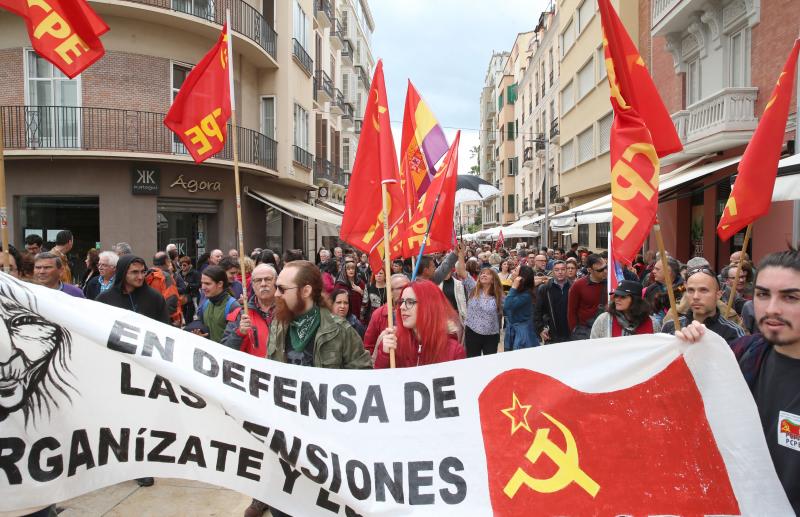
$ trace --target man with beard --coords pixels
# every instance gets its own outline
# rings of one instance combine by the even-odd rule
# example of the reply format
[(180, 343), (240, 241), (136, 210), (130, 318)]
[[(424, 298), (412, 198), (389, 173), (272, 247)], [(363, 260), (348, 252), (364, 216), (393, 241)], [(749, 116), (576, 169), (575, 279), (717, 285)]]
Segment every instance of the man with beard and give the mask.
[[(118, 259), (116, 274), (113, 284), (108, 290), (98, 295), (96, 301), (120, 308), (130, 310), (169, 325), (171, 323), (165, 300), (159, 292), (144, 283), (147, 267), (144, 259), (131, 255), (123, 255)], [(154, 481), (152, 477), (136, 479), (139, 485), (145, 487), (153, 485)]]
[(226, 346), (260, 357), (265, 357), (270, 325), (273, 319), (275, 304), (275, 283), (278, 275), (274, 267), (270, 264), (262, 263), (255, 267), (251, 276), (251, 284), (253, 288), (253, 294), (248, 301), (249, 314), (245, 315), (243, 309), (235, 309), (227, 316), (228, 322), (221, 343)]
[[(343, 369), (370, 369), (372, 365), (371, 357), (364, 348), (360, 338), (355, 330), (346, 320), (333, 316), (322, 297), (323, 287), (321, 272), (313, 263), (303, 260), (288, 262), (278, 276), (275, 287), (276, 305), (275, 319), (270, 327), (268, 343), (268, 358), (302, 366)], [(244, 513), (245, 517), (259, 517), (267, 510), (267, 505), (254, 500)], [(272, 517), (285, 517), (289, 515), (271, 507)]]
[[(777, 473), (795, 512), (800, 516), (800, 251), (791, 248), (789, 251), (773, 253), (765, 257), (759, 265), (756, 278), (753, 304), (756, 320), (761, 333), (740, 338), (731, 345), (755, 400), (770, 453)], [(695, 343), (705, 333), (706, 327), (697, 321), (674, 335), (686, 341)]]

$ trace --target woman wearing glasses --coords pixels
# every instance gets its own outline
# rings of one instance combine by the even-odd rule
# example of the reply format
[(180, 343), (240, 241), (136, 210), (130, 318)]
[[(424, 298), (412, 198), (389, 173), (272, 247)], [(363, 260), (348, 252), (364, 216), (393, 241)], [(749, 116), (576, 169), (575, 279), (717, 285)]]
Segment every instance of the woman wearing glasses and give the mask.
[(389, 356), (390, 350), (395, 349), (396, 367), (412, 367), (449, 361), (464, 358), (466, 354), (464, 349), (459, 342), (454, 331), (458, 317), (438, 286), (427, 280), (417, 280), (403, 290), (396, 313), (397, 317), (397, 327), (384, 331), (374, 368), (388, 368), (390, 364)]
[(650, 307), (647, 301), (642, 298), (642, 283), (629, 280), (622, 280), (613, 294), (612, 301), (608, 306), (608, 310), (597, 317), (591, 329), (590, 339), (647, 334), (652, 334), (659, 331), (660, 326), (654, 317), (650, 316)]

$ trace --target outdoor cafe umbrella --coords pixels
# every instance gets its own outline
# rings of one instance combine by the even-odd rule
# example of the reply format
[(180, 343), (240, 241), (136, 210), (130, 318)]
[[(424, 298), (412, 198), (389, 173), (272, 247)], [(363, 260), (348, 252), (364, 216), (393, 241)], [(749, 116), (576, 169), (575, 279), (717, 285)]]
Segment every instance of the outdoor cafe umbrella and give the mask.
[(457, 178), (457, 188), (455, 196), (455, 203), (458, 204), (468, 201), (481, 201), (501, 194), (501, 191), (488, 182), (474, 175), (459, 175)]

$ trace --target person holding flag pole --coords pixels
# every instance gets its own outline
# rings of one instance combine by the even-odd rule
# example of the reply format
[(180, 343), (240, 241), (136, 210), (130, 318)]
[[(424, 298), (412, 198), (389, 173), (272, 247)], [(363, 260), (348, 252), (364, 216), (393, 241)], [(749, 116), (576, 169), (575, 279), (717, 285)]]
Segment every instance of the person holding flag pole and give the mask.
[[(245, 272), (242, 212), (238, 149), (237, 118), (235, 103), (232, 38), (230, 34), (230, 13), (226, 8), (226, 21), (216, 44), (190, 72), (164, 120), (164, 124), (178, 136), (194, 159), (199, 164), (224, 149), (227, 137), (227, 121), (231, 119), (232, 141), (237, 220), (237, 244), (239, 252), (239, 266), (241, 271)], [(248, 289), (246, 275), (243, 275), (243, 292), (247, 293)], [(247, 303), (243, 303), (243, 317), (249, 317)]]
[[(725, 242), (746, 226), (742, 250), (746, 252), (750, 240), (753, 222), (769, 212), (788, 117), (800, 48), (800, 38), (794, 44), (754, 134), (747, 147), (738, 166), (738, 174), (717, 228), (718, 237)], [(737, 266), (733, 286), (737, 286), (743, 268)], [(736, 297), (732, 292), (727, 303), (729, 313)]]

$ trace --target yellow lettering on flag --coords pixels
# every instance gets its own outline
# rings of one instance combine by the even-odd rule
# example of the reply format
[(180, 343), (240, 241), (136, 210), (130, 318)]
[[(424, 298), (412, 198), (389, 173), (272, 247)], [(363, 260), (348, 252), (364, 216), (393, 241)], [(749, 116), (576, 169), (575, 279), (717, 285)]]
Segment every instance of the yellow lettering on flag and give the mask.
[(221, 108), (217, 108), (211, 113), (204, 117), (199, 124), (192, 127), (185, 131), (185, 135), (190, 136), (190, 142), (194, 144), (201, 144), (196, 153), (201, 155), (205, 154), (211, 150), (212, 146), (210, 142), (210, 137), (216, 137), (221, 143), (224, 139), (219, 125), (217, 119), (221, 114)]
[(40, 39), (45, 35), (49, 35), (57, 39), (66, 39), (72, 32), (71, 28), (61, 15), (54, 11), (50, 11), (49, 5), (47, 11), (49, 13), (36, 27), (34, 30), (34, 36), (36, 39)]
[(542, 455), (548, 456), (559, 468), (554, 475), (546, 479), (535, 478), (531, 476), (522, 468), (518, 468), (504, 488), (505, 495), (512, 500), (523, 485), (537, 492), (544, 493), (554, 493), (562, 490), (574, 482), (594, 498), (600, 490), (600, 485), (582, 470), (579, 465), (579, 457), (576, 442), (570, 430), (563, 424), (546, 413), (541, 412), (562, 434), (566, 447), (564, 451), (549, 438), (550, 427), (537, 429), (534, 439), (524, 458), (534, 465)]

